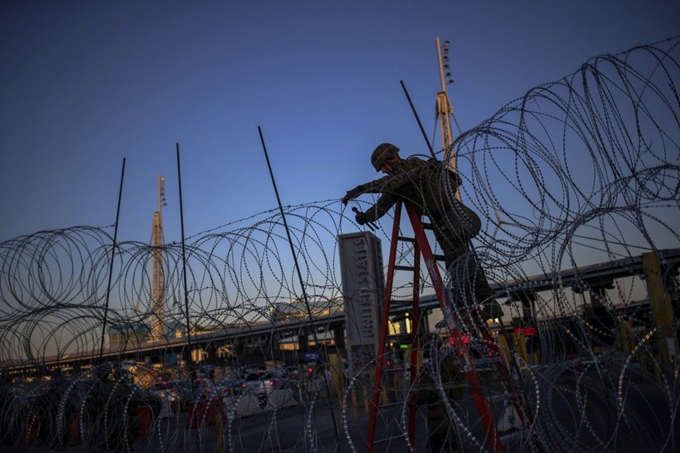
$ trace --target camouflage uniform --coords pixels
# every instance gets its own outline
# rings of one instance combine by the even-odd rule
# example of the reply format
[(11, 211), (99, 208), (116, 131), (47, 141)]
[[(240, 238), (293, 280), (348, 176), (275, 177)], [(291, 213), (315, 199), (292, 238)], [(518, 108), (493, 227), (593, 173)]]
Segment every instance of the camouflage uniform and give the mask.
[(348, 192), (347, 198), (351, 199), (363, 193), (380, 193), (379, 201), (365, 212), (364, 218), (368, 223), (377, 220), (390, 210), (397, 201), (406, 202), (413, 206), (420, 215), (427, 215), (431, 221), (436, 239), (442, 249), (447, 267), (452, 277), (453, 285), (453, 293), (456, 300), (462, 300), (474, 305), (474, 301), (482, 302), (495, 296), (473, 254), (469, 252), (468, 240), (477, 235), (481, 227), (481, 222), (478, 216), (455, 198), (455, 193), (461, 182), (458, 174), (446, 168), (442, 162), (435, 159), (425, 160), (413, 156), (392, 164), (393, 173), (368, 183), (363, 184)]
[(457, 441), (457, 436), (454, 430), (454, 426), (448, 415), (445, 403), (438, 388), (437, 381), (441, 380), (449, 405), (453, 401), (461, 399), (465, 385), (464, 375), (458, 371), (456, 353), (448, 353), (439, 364), (432, 363), (438, 359), (431, 359), (431, 363), (423, 368), (419, 377), (417, 400), (418, 405), (425, 406), (428, 432), (427, 445), (427, 451), (431, 453), (438, 452), (445, 452), (449, 453), (462, 451)]

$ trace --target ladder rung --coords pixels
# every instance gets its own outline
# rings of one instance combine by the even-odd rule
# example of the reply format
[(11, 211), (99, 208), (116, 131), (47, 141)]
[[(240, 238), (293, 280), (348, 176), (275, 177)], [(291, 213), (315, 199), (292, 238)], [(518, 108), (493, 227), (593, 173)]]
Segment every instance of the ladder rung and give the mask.
[(396, 270), (413, 271), (415, 270), (414, 267), (408, 266), (394, 266), (395, 271)]
[(500, 356), (493, 356), (493, 357), (474, 359), (472, 359), (472, 363), (476, 366), (485, 364), (490, 363), (504, 363), (504, 358)]
[(493, 401), (511, 400), (519, 397), (521, 395), (517, 392), (511, 393), (506, 393), (490, 395), (490, 399), (495, 400)]
[(389, 438), (388, 438), (377, 440), (374, 441), (375, 444), (389, 442), (393, 440), (403, 439), (406, 438), (406, 434), (400, 434), (400, 435)]
[(475, 367), (476, 370), (480, 372), (485, 371), (490, 371), (493, 369), (492, 366), (495, 363), (500, 363), (501, 365), (505, 365), (505, 360), (500, 356), (493, 357), (489, 357), (485, 359), (472, 359), (472, 363)]
[(403, 406), (404, 402), (402, 401), (398, 401), (396, 402), (379, 405), (378, 407), (379, 411), (381, 409), (391, 408), (389, 407)]
[(400, 236), (398, 236), (397, 240), (399, 241), (415, 243), (416, 241), (416, 239), (415, 238)]
[(432, 230), (433, 228), (432, 223), (422, 222), (423, 229), (428, 229)]

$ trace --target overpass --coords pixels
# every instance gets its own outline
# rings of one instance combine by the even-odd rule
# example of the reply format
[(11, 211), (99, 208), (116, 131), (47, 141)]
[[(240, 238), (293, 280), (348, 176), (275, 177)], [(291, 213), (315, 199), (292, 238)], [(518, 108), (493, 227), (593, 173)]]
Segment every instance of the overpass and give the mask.
[[(557, 287), (568, 287), (577, 292), (589, 291), (595, 308), (603, 290), (612, 287), (613, 280), (634, 276), (647, 279), (649, 272), (641, 255), (562, 271), (536, 275), (525, 278), (492, 285), (498, 297), (505, 297), (523, 304), (526, 322), (535, 322), (532, 306), (538, 293), (552, 290)], [(295, 319), (260, 322), (230, 326), (191, 336), (191, 348), (216, 351), (219, 347), (239, 343), (272, 345), (282, 338), (309, 335), (312, 324), (306, 316)], [(180, 357), (189, 345), (187, 336), (152, 342), (145, 342), (126, 348), (120, 347), (104, 348), (102, 361), (129, 361), (151, 356), (162, 356), (172, 352)], [(63, 367), (88, 366), (98, 361), (100, 355), (93, 352), (75, 352), (45, 358), (41, 361), (6, 361), (0, 365), (0, 369), (12, 374), (27, 373)], [(333, 332), (342, 350), (344, 343), (345, 314), (343, 310), (313, 317), (313, 324), (319, 333)], [(660, 256), (662, 279), (666, 281), (671, 277), (677, 276), (680, 265), (680, 248), (660, 250), (656, 253)], [(401, 299), (392, 304), (391, 314), (398, 319), (412, 304)], [(424, 309), (440, 307), (435, 294), (420, 297), (420, 306)], [(672, 302), (677, 318), (678, 304), (677, 296)]]

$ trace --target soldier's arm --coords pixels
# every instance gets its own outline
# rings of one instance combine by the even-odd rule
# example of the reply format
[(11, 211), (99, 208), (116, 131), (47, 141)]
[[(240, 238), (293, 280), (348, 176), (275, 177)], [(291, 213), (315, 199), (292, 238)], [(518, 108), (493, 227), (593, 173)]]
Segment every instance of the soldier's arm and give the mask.
[(388, 175), (377, 179), (360, 185), (361, 189), (361, 193), (384, 193), (384, 192), (388, 186), (388, 182), (392, 178)]
[(346, 195), (342, 198), (342, 203), (347, 204), (351, 200), (365, 193), (380, 193), (386, 182), (387, 176), (376, 180), (359, 185), (352, 189), (347, 191)]
[(398, 200), (397, 195), (390, 193), (383, 193), (376, 203), (370, 208), (365, 211), (366, 219), (369, 222), (373, 222), (380, 218), (391, 209)]
[(430, 164), (417, 158), (412, 158), (407, 160), (401, 170), (393, 174), (374, 181), (375, 185), (369, 188), (372, 191), (384, 194), (379, 199), (376, 204), (366, 211), (367, 221), (375, 221), (381, 217), (392, 208), (399, 199), (398, 192), (405, 186), (411, 184), (420, 185), (424, 177), (429, 179), (431, 170)]

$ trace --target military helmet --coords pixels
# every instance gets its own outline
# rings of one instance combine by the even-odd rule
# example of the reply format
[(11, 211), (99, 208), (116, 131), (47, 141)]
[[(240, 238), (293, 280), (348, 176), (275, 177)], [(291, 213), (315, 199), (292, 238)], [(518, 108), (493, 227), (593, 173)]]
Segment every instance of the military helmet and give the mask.
[(372, 154), (371, 159), (372, 164), (378, 173), (379, 172), (385, 161), (398, 155), (399, 149), (395, 146), (389, 143), (383, 143), (377, 146)]

